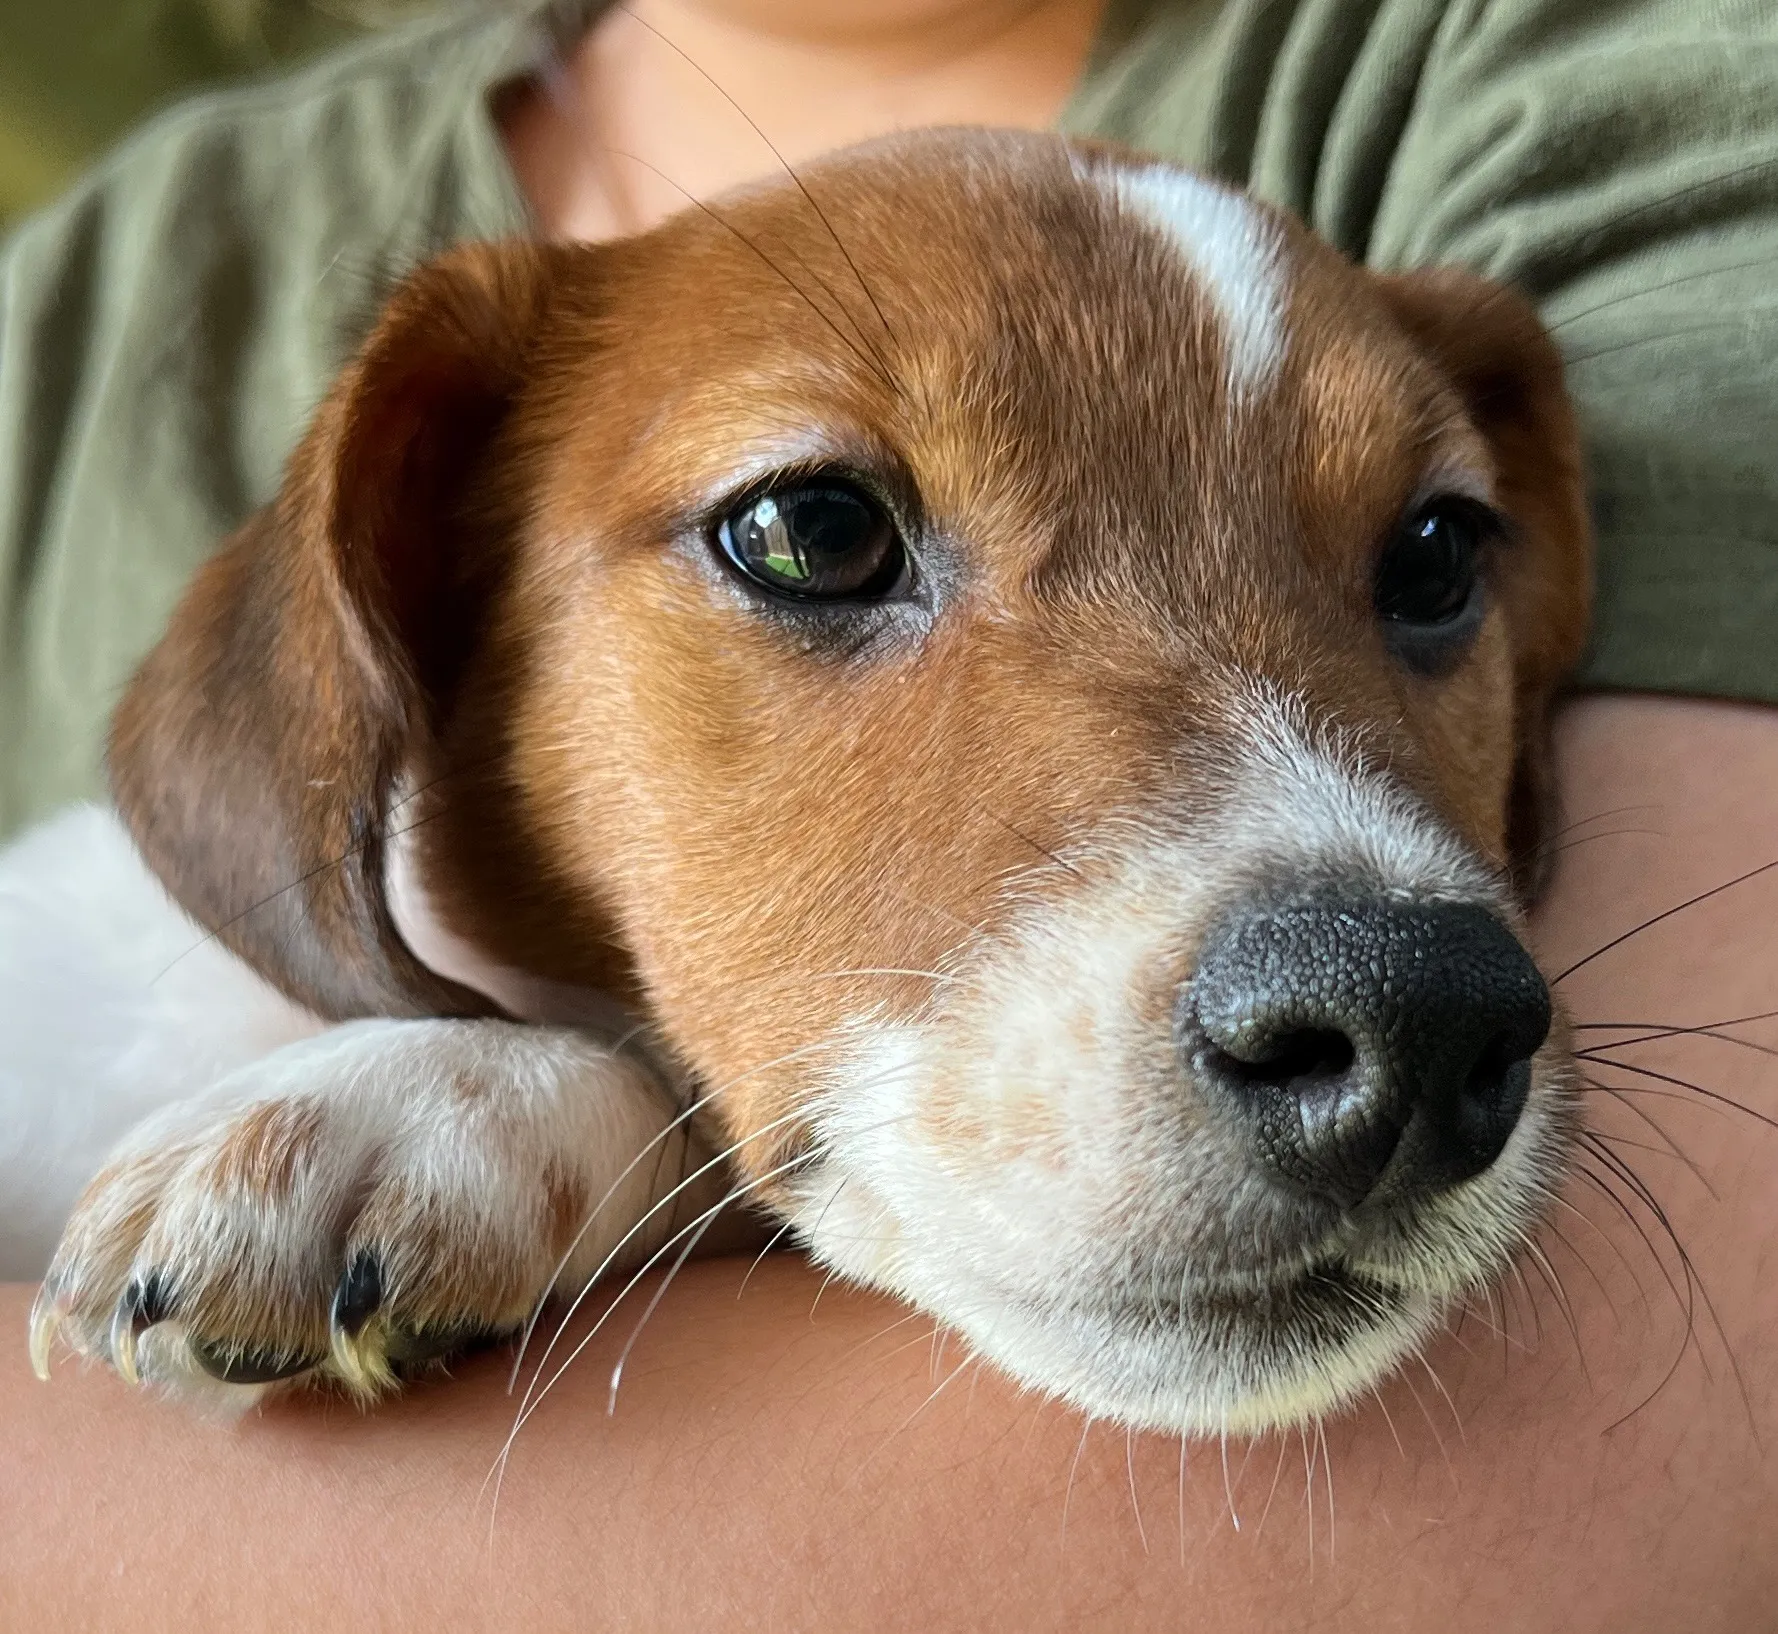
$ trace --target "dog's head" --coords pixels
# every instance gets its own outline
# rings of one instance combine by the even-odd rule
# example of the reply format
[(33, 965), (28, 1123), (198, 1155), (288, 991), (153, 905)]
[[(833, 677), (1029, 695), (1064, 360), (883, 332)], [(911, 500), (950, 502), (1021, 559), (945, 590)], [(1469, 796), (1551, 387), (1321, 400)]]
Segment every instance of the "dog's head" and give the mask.
[(607, 247), (471, 247), (419, 271), (399, 290), (293, 461), (284, 491), (203, 573), (120, 711), (112, 752), (118, 797), (148, 857), (187, 907), (290, 993), (330, 1015), (486, 1012), (487, 1001), (428, 970), (401, 940), (384, 893), (386, 831), (415, 823), (426, 882), (448, 926), (501, 963), (639, 1002), (702, 1083), (743, 1178), (829, 1262), (936, 1312), (1019, 1377), (1106, 1414), (1171, 1429), (1260, 1427), (1321, 1411), (1369, 1384), (1523, 1242), (1563, 1165), (1570, 1124), (1564, 1045), (1518, 931), (1543, 832), (1545, 716), (1585, 626), (1589, 552), (1575, 437), (1555, 351), (1518, 297), (1456, 271), (1384, 277), (1353, 267), (1284, 217), (1183, 171), (1058, 139), (971, 132), (897, 138)]

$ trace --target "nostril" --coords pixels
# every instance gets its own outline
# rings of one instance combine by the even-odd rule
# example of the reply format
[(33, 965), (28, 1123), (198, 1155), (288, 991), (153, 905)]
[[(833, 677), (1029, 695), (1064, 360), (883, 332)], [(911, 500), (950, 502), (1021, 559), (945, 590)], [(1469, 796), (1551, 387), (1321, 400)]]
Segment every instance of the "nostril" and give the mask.
[(1245, 1129), (1262, 1161), (1294, 1183), (1352, 1207), (1384, 1182), (1391, 1196), (1452, 1186), (1486, 1169), (1504, 1150), (1531, 1094), (1533, 1059), (1548, 1033), (1551, 1013), (1548, 987), (1510, 928), (1480, 905), (1345, 900), (1329, 896), (1236, 915), (1206, 937), (1193, 979), (1179, 991), (1175, 1037), (1203, 1092)]
[(1464, 1178), (1489, 1166), (1505, 1148), (1530, 1092), (1532, 1049), (1526, 1049), (1524, 1035), (1505, 1030), (1488, 1041), (1474, 1063), (1451, 1114), (1450, 1178)]
[(1363, 1197), (1389, 1162), (1406, 1120), (1377, 1074), (1374, 1054), (1338, 1026), (1314, 1025), (1270, 1028), (1249, 1018), (1248, 1024), (1226, 1030), (1220, 1041), (1207, 1038), (1195, 1057), (1201, 1080), (1235, 1106), (1253, 1134), (1260, 1156), (1271, 1168), (1307, 1192), (1349, 1208)]
[(1264, 1036), (1250, 1045), (1244, 1041), (1226, 1046), (1213, 1044), (1206, 1050), (1206, 1064), (1232, 1083), (1247, 1085), (1287, 1085), (1303, 1079), (1331, 1079), (1349, 1072), (1356, 1058), (1355, 1046), (1344, 1033), (1334, 1029), (1302, 1028)]
[(1514, 1067), (1528, 1062), (1529, 1054), (1509, 1032), (1502, 1030), (1485, 1044), (1470, 1070), (1463, 1098), (1481, 1101), (1495, 1100), (1506, 1083)]

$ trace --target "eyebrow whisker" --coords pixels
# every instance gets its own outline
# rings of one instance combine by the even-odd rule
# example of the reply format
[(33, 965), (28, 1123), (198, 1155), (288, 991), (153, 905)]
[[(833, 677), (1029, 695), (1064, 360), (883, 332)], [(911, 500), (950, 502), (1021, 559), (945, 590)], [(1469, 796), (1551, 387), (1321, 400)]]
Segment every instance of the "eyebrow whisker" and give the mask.
[(812, 210), (844, 259), (887, 335), (892, 339), (898, 339), (873, 292), (863, 276), (854, 259), (804, 180), (754, 119), (722, 84), (666, 33), (625, 5), (614, 8), (645, 29), (697, 72), (746, 122), (765, 145)]

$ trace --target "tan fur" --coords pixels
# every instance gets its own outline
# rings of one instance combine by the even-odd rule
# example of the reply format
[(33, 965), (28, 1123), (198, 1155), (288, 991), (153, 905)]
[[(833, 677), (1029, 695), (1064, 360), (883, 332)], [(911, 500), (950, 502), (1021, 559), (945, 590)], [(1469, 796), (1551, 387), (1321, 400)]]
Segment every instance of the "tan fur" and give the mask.
[(302, 1103), (269, 1102), (251, 1109), (212, 1158), (206, 1179), (220, 1191), (243, 1190), (274, 1201), (287, 1197), (300, 1166), (308, 1159), (322, 1130), (319, 1109)]

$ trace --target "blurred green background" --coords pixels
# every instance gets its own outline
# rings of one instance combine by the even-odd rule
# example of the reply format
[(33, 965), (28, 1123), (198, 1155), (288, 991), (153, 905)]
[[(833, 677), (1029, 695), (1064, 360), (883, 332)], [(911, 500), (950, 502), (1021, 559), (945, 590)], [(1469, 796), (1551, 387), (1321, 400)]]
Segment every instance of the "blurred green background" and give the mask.
[(414, 0), (0, 0), (0, 230), (55, 194), (122, 133), (161, 106), (204, 86), (261, 75), (419, 8)]

